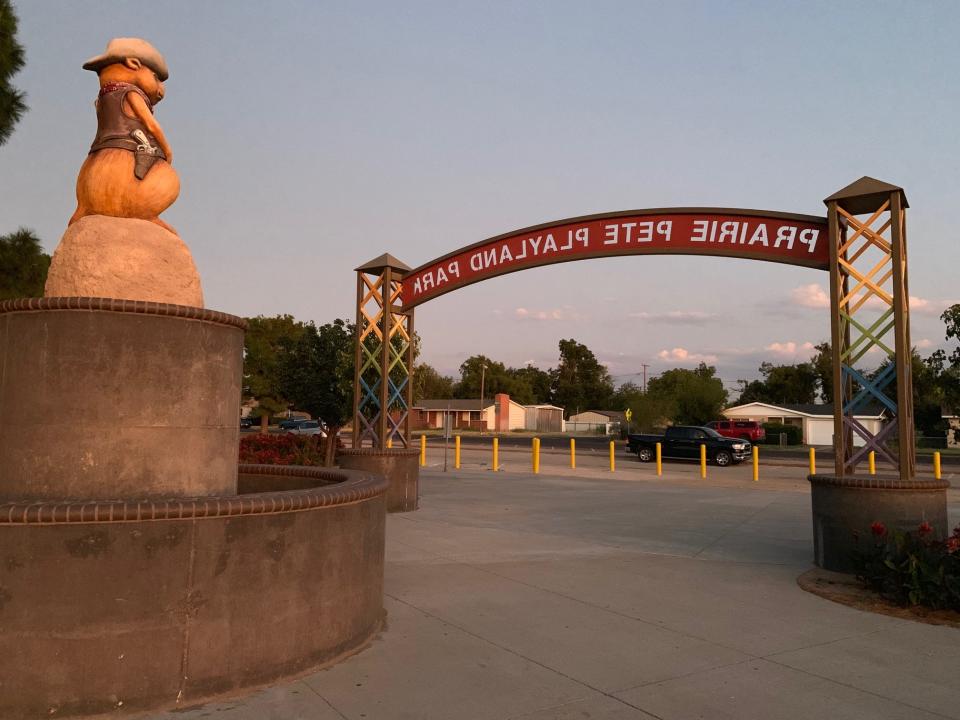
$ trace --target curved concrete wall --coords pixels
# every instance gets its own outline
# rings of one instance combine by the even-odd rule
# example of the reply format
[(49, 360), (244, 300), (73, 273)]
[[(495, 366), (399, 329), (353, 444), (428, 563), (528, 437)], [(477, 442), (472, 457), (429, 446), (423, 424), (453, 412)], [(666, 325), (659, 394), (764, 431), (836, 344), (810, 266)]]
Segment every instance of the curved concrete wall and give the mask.
[(46, 298), (0, 301), (0, 499), (102, 499), (230, 494), (236, 493), (238, 427), (244, 320), (209, 310), (154, 303), (88, 298)]
[(110, 502), (8, 503), (0, 506), (0, 716), (5, 719), (135, 712), (180, 706), (305, 671), (363, 647), (380, 628), (383, 617), (384, 522), (384, 479), (356, 472), (307, 468), (241, 466), (242, 477), (278, 488), (323, 483), (321, 487), (234, 496)]
[(337, 452), (337, 461), (342, 468), (358, 470), (383, 476), (387, 479), (389, 486), (386, 499), (386, 512), (405, 512), (417, 510), (419, 501), (419, 451), (414, 449), (388, 449), (382, 450), (366, 448), (342, 449)]

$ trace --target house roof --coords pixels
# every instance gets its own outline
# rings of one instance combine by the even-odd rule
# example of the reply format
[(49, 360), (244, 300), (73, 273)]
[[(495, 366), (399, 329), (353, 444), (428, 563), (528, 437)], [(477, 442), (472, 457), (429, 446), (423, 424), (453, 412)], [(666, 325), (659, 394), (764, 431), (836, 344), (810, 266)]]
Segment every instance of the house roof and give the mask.
[(576, 413), (570, 417), (573, 417), (591, 413), (607, 417), (609, 420), (616, 421), (625, 421), (625, 416), (624, 411), (604, 410), (588, 410)]
[[(440, 410), (448, 410), (462, 412), (466, 411), (481, 412), (480, 399), (423, 399), (413, 404), (413, 407), (418, 409), (439, 411)], [(486, 409), (494, 405), (487, 401), (483, 409)]]
[[(736, 406), (729, 407), (724, 410), (726, 414), (751, 406), (762, 406), (773, 410), (777, 410), (810, 417), (833, 417), (834, 407), (833, 403), (775, 404), (756, 401)], [(884, 416), (885, 412), (880, 406), (868, 404), (862, 411), (853, 416), (863, 418), (878, 418)]]

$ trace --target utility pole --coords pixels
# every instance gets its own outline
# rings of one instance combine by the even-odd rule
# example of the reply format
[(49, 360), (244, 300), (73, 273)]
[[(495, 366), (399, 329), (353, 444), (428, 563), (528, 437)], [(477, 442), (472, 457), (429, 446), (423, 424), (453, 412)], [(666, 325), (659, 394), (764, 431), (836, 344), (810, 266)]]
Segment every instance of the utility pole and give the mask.
[(643, 392), (646, 393), (647, 385), (647, 370), (650, 364), (642, 363), (643, 377)]

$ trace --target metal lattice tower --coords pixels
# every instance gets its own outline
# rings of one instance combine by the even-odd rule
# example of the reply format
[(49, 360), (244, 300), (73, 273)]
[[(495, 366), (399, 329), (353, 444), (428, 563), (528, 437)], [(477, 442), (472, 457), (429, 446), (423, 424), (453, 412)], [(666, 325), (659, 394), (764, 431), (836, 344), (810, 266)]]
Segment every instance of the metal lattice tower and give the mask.
[[(830, 285), (833, 373), (835, 471), (838, 477), (856, 473), (857, 466), (872, 451), (898, 468), (900, 479), (911, 480), (915, 472), (913, 397), (911, 368), (912, 350), (910, 343), (905, 211), (908, 206), (904, 189), (866, 176), (827, 198), (830, 250)], [(853, 416), (871, 404), (882, 406), (893, 418), (875, 435)], [(854, 448), (854, 435), (863, 439), (863, 447)]]
[(403, 307), (400, 281), (410, 268), (389, 254), (385, 254), (357, 268), (357, 300), (354, 394), (353, 448), (370, 447), (381, 450), (399, 441), (405, 449), (410, 445), (410, 407), (412, 400), (412, 376), (414, 353), (414, 309)]

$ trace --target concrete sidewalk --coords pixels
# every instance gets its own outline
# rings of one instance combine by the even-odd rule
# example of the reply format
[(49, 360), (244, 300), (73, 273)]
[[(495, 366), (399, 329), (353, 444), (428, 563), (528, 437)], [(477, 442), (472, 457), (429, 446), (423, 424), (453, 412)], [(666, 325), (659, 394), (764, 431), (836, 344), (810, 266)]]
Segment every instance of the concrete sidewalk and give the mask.
[[(719, 486), (672, 477), (639, 481), (606, 478), (467, 471), (446, 474), (428, 468), (423, 472), (421, 511), (388, 517), (386, 592), (388, 628), (367, 650), (329, 669), (237, 700), (156, 716), (166, 720), (339, 719), (536, 720), (684, 718), (776, 720), (782, 718), (960, 718), (960, 631), (861, 612), (812, 596), (796, 586), (796, 577), (811, 566), (810, 503), (805, 481), (783, 482), (775, 488), (731, 480)], [(951, 490), (951, 519), (960, 522), (960, 495)]]

